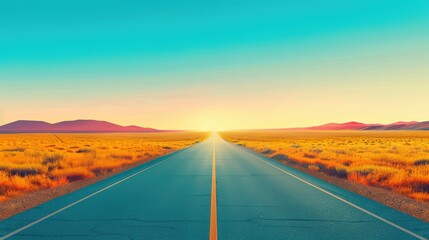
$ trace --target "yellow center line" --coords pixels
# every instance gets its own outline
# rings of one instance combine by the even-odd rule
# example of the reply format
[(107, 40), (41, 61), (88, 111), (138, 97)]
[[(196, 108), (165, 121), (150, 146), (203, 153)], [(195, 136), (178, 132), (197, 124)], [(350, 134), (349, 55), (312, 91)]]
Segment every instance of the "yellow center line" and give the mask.
[(217, 240), (218, 238), (217, 223), (217, 210), (216, 189), (216, 152), (215, 141), (213, 141), (212, 165), (212, 176), (211, 197), (211, 202), (210, 223), (210, 227), (209, 240)]

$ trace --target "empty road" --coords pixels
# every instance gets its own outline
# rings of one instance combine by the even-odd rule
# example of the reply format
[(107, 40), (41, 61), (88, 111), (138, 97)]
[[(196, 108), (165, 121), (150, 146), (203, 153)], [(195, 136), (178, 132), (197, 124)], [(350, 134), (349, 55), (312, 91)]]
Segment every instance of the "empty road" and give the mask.
[(334, 239), (371, 239), (390, 240), (425, 239), (429, 238), (429, 224), (368, 199), (342, 189), (266, 158), (244, 148), (226, 142), (214, 133), (208, 140), (188, 148), (160, 158), (92, 185), (46, 203), (0, 222), (0, 239), (145, 239)]

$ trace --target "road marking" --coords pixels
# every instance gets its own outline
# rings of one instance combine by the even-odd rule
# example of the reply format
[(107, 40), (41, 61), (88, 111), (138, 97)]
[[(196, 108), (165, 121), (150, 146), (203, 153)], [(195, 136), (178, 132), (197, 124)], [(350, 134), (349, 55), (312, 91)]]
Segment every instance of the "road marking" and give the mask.
[(170, 159), (176, 156), (180, 155), (188, 150), (190, 148), (187, 148), (181, 152), (174, 155), (170, 156), (159, 162), (151, 166), (141, 170), (133, 174), (114, 183), (87, 196), (68, 205), (49, 214), (20, 228), (2, 237), (0, 237), (0, 240), (3, 240), (13, 236), (20, 232), (25, 230), (36, 224), (41, 222), (67, 209), (77, 204), (98, 194), (116, 185), (137, 175), (165, 162)]
[(213, 143), (212, 164), (212, 175), (211, 196), (211, 200), (210, 221), (210, 225), (209, 240), (217, 240), (218, 238), (217, 223), (217, 208), (216, 187), (216, 151), (215, 142), (213, 139)]
[(349, 205), (375, 218), (384, 222), (389, 225), (410, 235), (418, 239), (423, 240), (428, 240), (428, 239), (413, 232), (390, 221), (380, 216), (379, 216), (372, 212), (356, 205), (328, 191), (309, 182), (287, 171), (276, 166), (257, 156), (250, 153), (235, 145), (230, 143), (231, 145), (248, 154), (254, 158), (280, 171), (306, 184), (316, 189)]

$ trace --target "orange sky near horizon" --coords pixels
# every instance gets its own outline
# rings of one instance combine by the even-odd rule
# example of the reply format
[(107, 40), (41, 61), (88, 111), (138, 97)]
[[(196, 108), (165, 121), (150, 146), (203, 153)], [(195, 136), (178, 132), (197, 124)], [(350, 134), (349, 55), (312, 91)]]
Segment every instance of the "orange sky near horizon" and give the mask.
[[(372, 81), (343, 85), (334, 83), (316, 88), (308, 88), (305, 84), (287, 87), (281, 82), (274, 82), (267, 86), (263, 83), (257, 82), (251, 82), (246, 85), (219, 83), (209, 84), (203, 83), (192, 86), (185, 86), (161, 92), (149, 92), (142, 94), (137, 91), (106, 97), (93, 98), (89, 99), (68, 97), (59, 102), (48, 102), (42, 98), (31, 101), (16, 99), (10, 104), (15, 107), (0, 111), (0, 125), (20, 119), (31, 120), (41, 120), (51, 122), (79, 119), (89, 119), (104, 120), (123, 125), (136, 125), (161, 129), (208, 130), (245, 129), (300, 127), (319, 125), (330, 122), (338, 122), (359, 121), (369, 123), (389, 123), (402, 120), (407, 121), (416, 120), (421, 122), (429, 119), (423, 107), (429, 105), (426, 89), (429, 89), (429, 82), (422, 81), (418, 84), (407, 84), (398, 79), (398, 82), (390, 81)], [(68, 92), (68, 96), (74, 96)]]

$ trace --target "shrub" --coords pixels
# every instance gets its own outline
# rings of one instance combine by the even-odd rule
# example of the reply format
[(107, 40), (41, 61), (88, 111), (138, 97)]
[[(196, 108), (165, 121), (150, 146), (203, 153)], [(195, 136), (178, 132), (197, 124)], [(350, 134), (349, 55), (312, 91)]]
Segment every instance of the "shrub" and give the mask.
[(6, 149), (0, 150), (3, 152), (24, 152), (25, 150), (25, 148), (9, 148), (11, 149)]
[[(347, 169), (340, 167), (322, 167), (324, 168), (319, 167), (321, 172), (323, 172), (327, 174), (327, 175), (334, 176), (340, 178), (347, 178), (348, 174)], [(317, 166), (321, 166), (323, 165), (319, 165)]]
[(322, 149), (314, 148), (310, 150), (312, 153), (316, 153), (317, 154), (323, 152), (323, 150)]
[(27, 165), (15, 165), (9, 168), (9, 174), (12, 175), (18, 175), (22, 177), (30, 175), (34, 175), (42, 173), (42, 169), (38, 165), (34, 164), (29, 164)]
[(429, 165), (429, 159), (422, 159), (414, 161), (414, 166)]
[(289, 160), (288, 156), (284, 154), (277, 154), (273, 156), (270, 158), (277, 160)]
[(304, 157), (307, 158), (308, 158), (312, 159), (316, 157), (314, 154), (304, 153)]
[(261, 153), (263, 154), (270, 155), (268, 154), (273, 154), (275, 151), (269, 148), (266, 148), (262, 150)]
[(51, 172), (51, 174), (53, 177), (58, 178), (64, 177), (69, 181), (71, 182), (72, 181), (80, 180), (93, 177), (95, 176), (93, 172), (92, 172), (86, 168), (82, 167), (78, 167), (80, 168), (72, 168), (60, 169), (56, 169)]
[(414, 179), (409, 179), (405, 182), (409, 184), (414, 192), (429, 193), (429, 179), (425, 178), (418, 178)]
[(47, 164), (51, 164), (59, 161), (63, 159), (63, 155), (59, 154), (49, 154), (44, 156), (43, 155), (42, 162), (42, 163), (46, 165)]
[(116, 169), (118, 169), (123, 165), (121, 162), (115, 161), (98, 161), (100, 162), (96, 162), (94, 166), (90, 169), (96, 176), (103, 175), (112, 172)]
[(133, 156), (132, 155), (120, 154), (112, 154), (108, 157), (115, 159), (128, 160), (132, 160)]
[(8, 190), (8, 187), (10, 183), (10, 178), (8, 174), (4, 171), (0, 171), (0, 196), (5, 194)]
[(335, 176), (339, 177), (340, 178), (347, 178), (348, 174), (348, 172), (346, 168), (338, 167), (336, 167), (335, 170)]
[(88, 149), (80, 149), (75, 152), (77, 153), (90, 153), (94, 150)]

